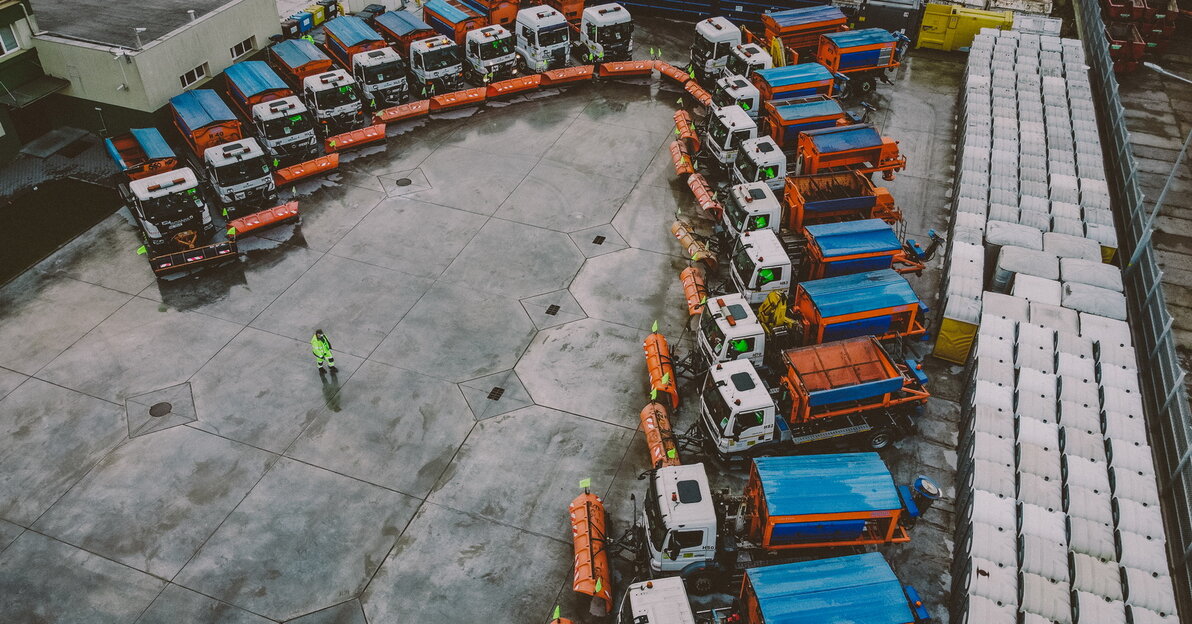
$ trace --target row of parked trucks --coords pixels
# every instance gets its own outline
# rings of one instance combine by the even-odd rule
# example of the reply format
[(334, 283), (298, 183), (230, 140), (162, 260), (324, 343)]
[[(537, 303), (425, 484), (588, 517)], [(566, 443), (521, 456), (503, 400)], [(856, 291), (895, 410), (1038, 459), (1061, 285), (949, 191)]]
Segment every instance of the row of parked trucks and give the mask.
[[(655, 331), (644, 342), (652, 399), (640, 415), (652, 463), (643, 508), (626, 538), (603, 542), (603, 501), (586, 491), (570, 505), (576, 558), (574, 590), (592, 596), (594, 612), (614, 608), (606, 576), (609, 563), (595, 552), (633, 552), (638, 575), (615, 610), (625, 623), (841, 621), (907, 623), (929, 620), (916, 591), (899, 583), (879, 553), (815, 559), (908, 540), (907, 528), (942, 492), (923, 476), (911, 487), (896, 487), (879, 455), (871, 452), (818, 455), (827, 443), (877, 450), (914, 431), (914, 420), (928, 400), (927, 378), (916, 359), (901, 356), (903, 339), (926, 335), (925, 307), (902, 274), (921, 272), (942, 240), (932, 232), (927, 250), (902, 235), (902, 216), (888, 191), (872, 184), (874, 172), (888, 179), (907, 164), (895, 141), (884, 137), (861, 115), (846, 111), (845, 97), (868, 94), (900, 61), (906, 38), (878, 29), (846, 31), (844, 16), (835, 7), (814, 7), (763, 15), (766, 39), (758, 39), (721, 17), (698, 22), (689, 73), (713, 92), (713, 103), (701, 125), (683, 110), (676, 114), (675, 167), (716, 227), (712, 237), (698, 237), (689, 223), (677, 222), (671, 229), (693, 261), (681, 276), (694, 331), (693, 353), (674, 361), (664, 338)], [(711, 492), (706, 475), (710, 467), (748, 462), (750, 477), (742, 496)], [(688, 595), (737, 589), (733, 606), (722, 609), (693, 610)], [(692, 426), (681, 436), (671, 428), (682, 402), (679, 380), (684, 378), (696, 412)], [(682, 464), (679, 454), (706, 459), (700, 464)]]

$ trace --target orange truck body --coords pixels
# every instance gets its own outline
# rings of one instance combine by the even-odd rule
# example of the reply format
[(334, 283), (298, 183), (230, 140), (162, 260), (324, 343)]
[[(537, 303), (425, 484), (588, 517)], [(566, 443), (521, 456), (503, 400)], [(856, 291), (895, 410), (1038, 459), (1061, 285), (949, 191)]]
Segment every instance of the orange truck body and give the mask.
[(796, 287), (791, 307), (802, 327), (802, 345), (815, 345), (862, 336), (872, 336), (880, 340), (921, 335), (925, 333), (924, 317), (926, 309), (905, 278), (892, 268), (800, 282)]
[(301, 39), (293, 39), (280, 42), (270, 47), (269, 58), (269, 64), (297, 89), (301, 89), (303, 80), (307, 77), (316, 75), (330, 71), (334, 69), (334, 65), (331, 59), (311, 42)]
[(874, 218), (880, 218), (892, 224), (902, 220), (902, 216), (887, 189), (875, 186), (865, 175), (854, 171), (787, 177), (784, 189), (785, 228), (794, 232), (801, 232), (806, 226), (833, 222)]
[(796, 152), (797, 174), (804, 175), (843, 170), (853, 170), (863, 173), (882, 171), (887, 179), (893, 179), (893, 173), (906, 167), (906, 158), (900, 155), (897, 141), (881, 136), (873, 126), (867, 123), (818, 129), (801, 133), (798, 138)]
[(584, 7), (584, 0), (545, 0), (543, 4), (553, 7), (562, 13), (567, 21), (574, 25), (578, 25), (581, 21)]
[(458, 0), (428, 0), (423, 6), (423, 20), (439, 33), (451, 39), (461, 46), (465, 44), (466, 34), (470, 31), (489, 25), (487, 16), (478, 12), (470, 6)]
[(820, 35), (846, 30), (847, 18), (838, 7), (828, 5), (763, 13), (761, 17), (765, 39), (767, 43), (776, 37), (782, 40), (784, 45), (794, 50), (802, 60), (812, 60), (819, 43)]
[(377, 16), (370, 25), (385, 39), (393, 45), (402, 56), (408, 59), (410, 44), (416, 41), (438, 35), (435, 30), (416, 16), (406, 11), (388, 11)]

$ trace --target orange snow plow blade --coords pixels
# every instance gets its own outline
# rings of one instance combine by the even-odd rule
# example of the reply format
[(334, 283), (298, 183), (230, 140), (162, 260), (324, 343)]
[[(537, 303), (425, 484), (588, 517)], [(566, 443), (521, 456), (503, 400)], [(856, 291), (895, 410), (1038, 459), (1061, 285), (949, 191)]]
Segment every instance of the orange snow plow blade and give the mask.
[(491, 83), (487, 88), (486, 98), (491, 98), (518, 93), (539, 88), (542, 79), (540, 75), (533, 75), (527, 76)]
[[(586, 491), (571, 502), (569, 509), (575, 557), (574, 564), (573, 591), (593, 597), (592, 608), (594, 615), (604, 615), (612, 611), (612, 594), (606, 542), (606, 514), (601, 498)], [(597, 613), (602, 602), (604, 613)]]
[(685, 147), (681, 141), (673, 141), (670, 146), (670, 150), (675, 171), (677, 176), (690, 175), (695, 173), (692, 161)]
[(705, 106), (711, 106), (712, 102), (712, 98), (711, 94), (697, 83), (693, 81), (686, 83), (685, 88), (695, 99)]
[(424, 99), (410, 102), (400, 105), (391, 107), (378, 111), (374, 115), (374, 122), (379, 123), (390, 123), (412, 118), (428, 114), (430, 106), (430, 100)]
[(690, 153), (695, 153), (700, 151), (701, 147), (701, 142), (695, 130), (694, 124), (689, 114), (684, 110), (677, 110), (673, 117), (675, 122), (675, 131), (680, 141), (684, 142), (686, 150)]
[(453, 92), (441, 95), (433, 96), (430, 101), (430, 111), (432, 112), (474, 104), (478, 104), (484, 101), (487, 96), (487, 90), (484, 86)]
[(239, 237), (246, 233), (280, 224), (299, 217), (298, 201), (292, 201), (278, 206), (233, 220), (228, 224), (231, 229), (230, 236)]
[(676, 81), (682, 86), (691, 80), (690, 75), (683, 70), (663, 61), (655, 61), (655, 67), (662, 74)]
[(552, 86), (568, 83), (582, 81), (591, 79), (595, 69), (593, 65), (579, 66), (546, 71), (541, 73), (542, 79), (541, 84), (543, 87)]
[(621, 61), (619, 62), (611, 62), (600, 64), (598, 70), (598, 75), (602, 77), (617, 76), (622, 76), (643, 75), (651, 73), (655, 68), (655, 63), (652, 61)]
[(177, 271), (186, 270), (202, 265), (212, 264), (233, 259), (238, 257), (238, 248), (234, 239), (223, 242), (155, 256), (149, 259), (152, 270), (157, 275), (163, 275)]
[(366, 144), (384, 140), (386, 135), (385, 130), (385, 124), (377, 124), (329, 137), (325, 141), (325, 152), (336, 152), (351, 148), (359, 147)]
[(661, 333), (653, 332), (645, 340), (643, 344), (651, 388), (651, 399), (655, 399), (657, 394), (668, 394), (671, 409), (677, 409), (679, 405), (679, 397), (673, 365), (669, 348), (665, 338)]
[(678, 240), (686, 255), (694, 262), (702, 262), (711, 269), (715, 269), (717, 262), (716, 255), (707, 249), (706, 244), (697, 237), (693, 225), (681, 219), (672, 223), (671, 232)]
[(640, 413), (641, 426), (645, 436), (650, 456), (650, 464), (654, 469), (669, 466), (677, 466), (681, 464), (675, 443), (673, 432), (665, 405), (655, 402), (650, 402)]
[(703, 271), (699, 268), (694, 266), (684, 269), (680, 274), (680, 278), (690, 317), (699, 316), (703, 311), (708, 295)]
[(276, 186), (282, 186), (321, 173), (337, 169), (339, 162), (339, 154), (333, 153), (328, 155), (320, 157), (294, 165), (275, 170), (273, 175)]
[(697, 202), (704, 211), (715, 221), (719, 222), (723, 213), (723, 206), (716, 200), (712, 189), (704, 177), (698, 173), (689, 177), (687, 181), (694, 195)]

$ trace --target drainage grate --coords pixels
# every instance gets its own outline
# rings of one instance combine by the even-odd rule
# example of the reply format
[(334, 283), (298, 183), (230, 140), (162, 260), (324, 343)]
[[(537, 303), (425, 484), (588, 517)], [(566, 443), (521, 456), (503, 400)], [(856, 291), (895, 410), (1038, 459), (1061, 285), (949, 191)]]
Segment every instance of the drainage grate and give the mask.
[(172, 412), (173, 407), (171, 403), (167, 402), (160, 402), (153, 405), (149, 408), (149, 414), (151, 417), (158, 418), (168, 415)]
[(546, 315), (556, 315), (561, 309), (559, 305), (555, 304), (551, 304), (546, 310)]
[(409, 178), (400, 178), (396, 180), (396, 185), (400, 187), (408, 186), (412, 184), (412, 180)]
[(494, 387), (486, 397), (490, 400), (497, 401), (501, 398), (505, 391), (504, 387)]
[(602, 235), (598, 235), (592, 240), (593, 244), (597, 245), (601, 245), (606, 241), (606, 237)]

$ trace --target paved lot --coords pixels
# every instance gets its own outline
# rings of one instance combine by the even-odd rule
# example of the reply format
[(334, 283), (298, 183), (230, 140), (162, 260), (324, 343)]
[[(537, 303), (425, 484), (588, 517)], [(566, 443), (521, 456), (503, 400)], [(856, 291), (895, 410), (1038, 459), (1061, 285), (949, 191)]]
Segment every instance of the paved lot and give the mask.
[[(542, 623), (560, 602), (566, 615), (585, 622), (586, 603), (570, 593), (571, 546), (565, 508), (585, 477), (606, 495), (615, 533), (625, 528), (647, 455), (636, 423), (647, 392), (640, 342), (655, 319), (667, 335), (678, 336), (686, 318), (676, 273), (686, 265), (667, 229), (676, 212), (693, 215), (689, 190), (673, 178), (667, 148), (678, 92), (663, 81), (647, 79), (591, 85), (392, 129), (388, 146), (349, 156), (340, 173), (297, 190), (304, 221), (246, 243), (242, 262), (181, 280), (158, 283), (134, 249), (140, 244), (125, 214), (115, 214), (0, 291), (0, 338), (10, 349), (0, 371), (0, 622), (511, 622)], [(901, 142), (911, 164), (889, 187), (905, 211), (912, 238), (945, 226), (959, 57), (919, 55), (907, 62), (895, 87), (883, 86), (881, 125)], [(887, 455), (902, 483), (923, 472), (952, 488), (958, 369), (933, 369), (936, 392), (920, 438), (901, 443)], [(916, 528), (914, 541), (888, 553), (905, 580), (918, 585), (940, 616), (950, 550), (950, 508), (945, 502)], [(306, 343), (316, 327), (324, 328), (336, 349), (339, 374), (320, 379)], [(688, 30), (647, 26), (639, 31), (639, 46), (661, 45), (675, 58)], [(930, 302), (937, 279), (934, 269), (913, 283)], [(166, 417), (149, 416), (148, 408), (166, 401), (174, 408)], [(722, 474), (717, 484), (732, 485), (742, 475)]]

